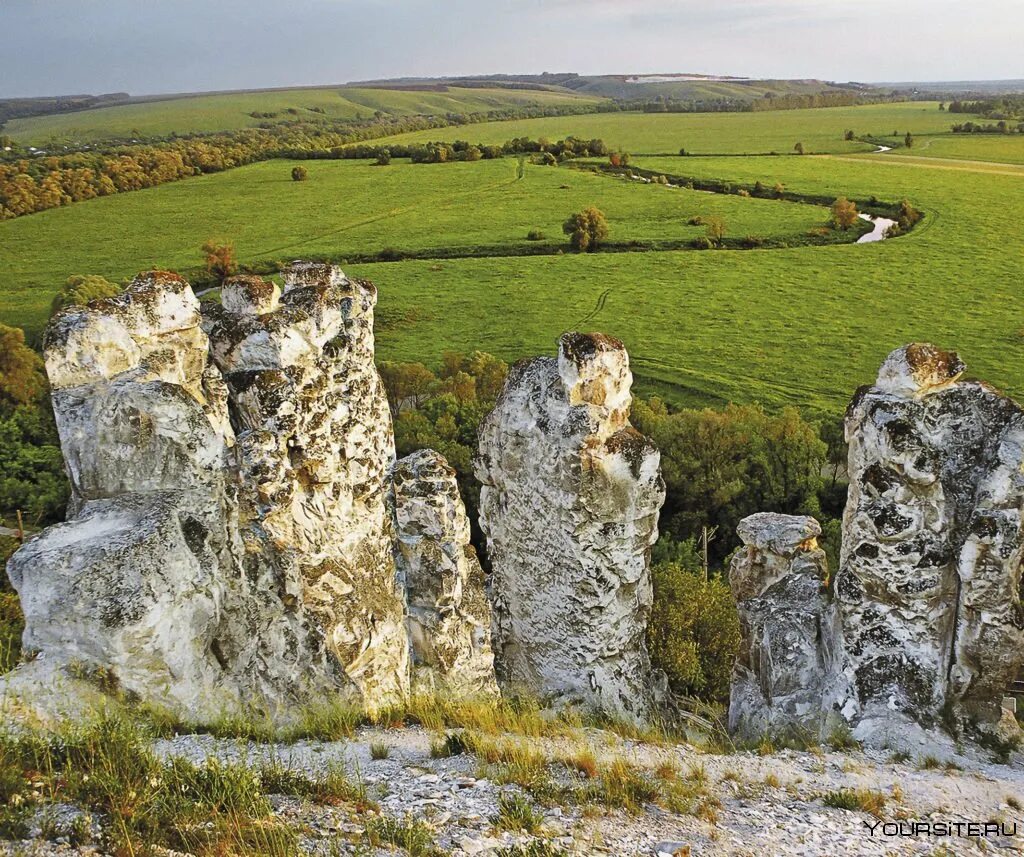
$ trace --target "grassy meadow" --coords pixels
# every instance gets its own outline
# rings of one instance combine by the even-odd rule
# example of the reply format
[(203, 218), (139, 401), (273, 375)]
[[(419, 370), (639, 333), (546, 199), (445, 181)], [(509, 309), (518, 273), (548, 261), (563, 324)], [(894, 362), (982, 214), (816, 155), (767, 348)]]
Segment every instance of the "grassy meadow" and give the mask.
[[(369, 119), (377, 110), (394, 115), (443, 115), (447, 113), (484, 112), (517, 106), (599, 102), (602, 98), (557, 91), (471, 88), (451, 88), (446, 91), (407, 90), (347, 87), (245, 92), (189, 96), (106, 107), (83, 111), (10, 120), (4, 125), (3, 132), (23, 144), (40, 146), (55, 142), (91, 142), (114, 138), (167, 136), (173, 133), (183, 134), (238, 130), (266, 123), (325, 117), (336, 119)], [(277, 114), (270, 117), (249, 115), (254, 112)]]
[(583, 138), (601, 137), (612, 149), (623, 149), (635, 154), (677, 154), (682, 147), (692, 154), (791, 154), (796, 142), (802, 142), (807, 152), (866, 152), (875, 149), (868, 143), (843, 138), (849, 129), (862, 136), (890, 137), (892, 132), (920, 134), (948, 132), (952, 123), (968, 117), (953, 117), (938, 110), (938, 102), (905, 102), (862, 106), (745, 113), (685, 113), (663, 114), (622, 113), (583, 115), (476, 124), (459, 129), (429, 129), (388, 138), (403, 142), (462, 139), (475, 143), (498, 144), (515, 137), (559, 139), (571, 134)]
[(891, 153), (886, 153), (886, 157), (896, 156), (905, 157), (935, 158), (982, 161), (1024, 165), (1024, 134), (946, 134), (925, 135), (915, 141), (914, 145), (911, 149), (902, 148)]
[[(554, 350), (557, 335), (570, 327), (601, 330), (625, 339), (641, 390), (656, 390), (687, 404), (756, 401), (838, 411), (858, 385), (871, 381), (888, 350), (915, 339), (959, 349), (973, 374), (1024, 397), (1024, 370), (1013, 355), (1024, 343), (1024, 236), (1018, 226), (1024, 210), (1024, 170), (896, 155), (859, 155), (843, 148), (842, 128), (868, 134), (892, 124), (922, 133), (950, 118), (925, 104), (897, 104), (759, 114), (668, 115), (606, 114), (445, 129), (445, 136), (497, 141), (524, 134), (598, 136), (636, 152), (667, 150), (681, 128), (703, 129), (708, 150), (769, 149), (774, 139), (834, 141), (835, 155), (690, 158), (634, 154), (636, 165), (671, 174), (785, 185), (791, 191), (894, 201), (907, 197), (927, 215), (911, 234), (878, 244), (751, 250), (610, 253), (409, 261), (346, 265), (347, 272), (374, 279), (380, 290), (378, 337), (380, 358), (437, 363), (443, 350), (487, 350), (509, 360)], [(524, 180), (515, 181), (516, 161), (506, 160), (377, 168), (363, 162), (309, 162), (309, 181), (290, 182), (288, 162), (273, 162), (57, 209), (0, 224), (0, 319), (39, 331), (53, 293), (69, 273), (95, 273), (116, 279), (153, 265), (185, 269), (199, 264), (198, 245), (212, 235), (236, 242), (240, 262), (318, 255), (341, 258), (377, 250), (491, 245), (522, 246), (532, 228), (559, 242), (561, 221), (584, 205), (596, 204), (608, 214), (613, 240), (702, 234), (686, 222), (694, 214), (723, 216), (730, 235), (797, 234), (825, 221), (820, 207), (641, 185), (564, 168), (528, 167)], [(990, 140), (957, 136), (957, 145)]]
[[(688, 239), (703, 235), (706, 227), (687, 224), (693, 216), (722, 216), (737, 235), (796, 236), (827, 223), (829, 211), (820, 206), (727, 196), (625, 181), (584, 171), (528, 165), (523, 180), (516, 180), (516, 159), (414, 165), (397, 161), (385, 168), (361, 161), (309, 161), (309, 179), (301, 183), (290, 180), (291, 162), (273, 161), (47, 211), (0, 224), (0, 311), (4, 319), (37, 333), (44, 324), (52, 295), (71, 272), (97, 274), (116, 280), (153, 266), (186, 269), (200, 265), (199, 246), (210, 237), (234, 241), (241, 261), (286, 260), (304, 255), (340, 258), (378, 253), (382, 250), (415, 251), (505, 246), (511, 251), (536, 243), (566, 246), (561, 226), (570, 213), (595, 204), (607, 213), (614, 241)], [(532, 229), (545, 235), (539, 243), (526, 239)]]

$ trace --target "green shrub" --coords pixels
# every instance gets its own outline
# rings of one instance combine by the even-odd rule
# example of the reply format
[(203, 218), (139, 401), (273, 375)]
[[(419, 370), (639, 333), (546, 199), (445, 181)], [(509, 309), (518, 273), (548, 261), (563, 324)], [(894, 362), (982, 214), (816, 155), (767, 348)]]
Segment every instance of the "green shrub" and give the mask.
[(542, 230), (536, 229), (531, 229), (527, 235), (527, 239), (531, 241), (537, 241), (544, 240), (546, 236)]
[(51, 316), (67, 306), (83, 306), (93, 300), (115, 296), (122, 291), (120, 286), (107, 280), (101, 276), (93, 275), (76, 275), (68, 278), (61, 290), (56, 295), (51, 305)]
[(570, 237), (570, 245), (574, 251), (583, 252), (594, 249), (608, 238), (609, 234), (608, 222), (603, 212), (592, 206), (572, 215), (563, 225), (563, 232)]
[(711, 699), (724, 699), (728, 697), (731, 671), (740, 643), (739, 621), (734, 601), (726, 583), (716, 576), (704, 579), (703, 574), (690, 571), (680, 564), (662, 563), (653, 567), (654, 601), (648, 632), (648, 643), (653, 663), (666, 672), (673, 690), (680, 694)]
[(691, 245), (694, 249), (701, 250), (710, 250), (714, 246), (711, 240), (705, 236), (698, 236), (691, 241)]
[(292, 180), (297, 182), (304, 181), (308, 178), (308, 170), (302, 166), (295, 166), (291, 171), (291, 176)]

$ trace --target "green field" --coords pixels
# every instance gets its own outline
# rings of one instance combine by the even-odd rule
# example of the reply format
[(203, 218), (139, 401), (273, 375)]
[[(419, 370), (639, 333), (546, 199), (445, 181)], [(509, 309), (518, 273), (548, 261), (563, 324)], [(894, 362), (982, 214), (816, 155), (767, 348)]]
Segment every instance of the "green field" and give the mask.
[(843, 139), (847, 129), (864, 136), (890, 136), (895, 129), (904, 135), (908, 129), (914, 134), (948, 132), (953, 120), (933, 102), (908, 102), (865, 106), (746, 113), (602, 114), (483, 123), (457, 129), (430, 129), (387, 138), (400, 142), (450, 141), (456, 137), (475, 143), (498, 144), (514, 137), (561, 139), (570, 134), (585, 138), (601, 137), (610, 147), (636, 153), (677, 154), (682, 147), (692, 154), (739, 154), (790, 153), (799, 140), (808, 152), (864, 152), (874, 150), (870, 144)]
[(285, 260), (306, 254), (344, 258), (383, 250), (414, 251), (432, 248), (521, 247), (533, 244), (525, 236), (535, 228), (545, 233), (547, 243), (566, 244), (560, 226), (570, 213), (594, 204), (606, 211), (615, 241), (691, 238), (704, 234), (705, 228), (686, 223), (694, 215), (723, 217), (735, 235), (797, 236), (828, 221), (828, 210), (818, 206), (751, 199), (634, 183), (587, 172), (529, 165), (522, 181), (516, 181), (516, 160), (502, 159), (475, 163), (425, 164), (394, 163), (385, 168), (358, 161), (309, 162), (310, 179), (299, 183), (290, 180), (291, 162), (273, 161), (123, 195), (102, 198), (0, 224), (0, 310), (4, 319), (37, 332), (45, 320), (51, 297), (70, 272), (100, 274), (115, 280), (147, 267), (191, 268), (200, 264), (199, 245), (212, 236), (234, 241), (242, 261)]
[(886, 156), (945, 158), (961, 160), (975, 160), (1013, 164), (1024, 164), (1024, 134), (999, 135), (989, 134), (958, 134), (948, 133), (940, 135), (927, 135), (917, 140), (911, 149), (901, 148)]
[[(526, 105), (555, 105), (569, 103), (591, 103), (603, 100), (594, 96), (538, 90), (452, 88), (445, 92), (392, 90), (371, 88), (340, 87), (282, 90), (183, 97), (100, 108), (77, 112), (11, 120), (3, 126), (3, 132), (23, 144), (41, 146), (55, 141), (80, 143), (117, 138), (167, 136), (174, 132), (181, 134), (236, 130), (268, 123), (327, 117), (337, 119), (371, 119), (377, 110), (394, 115), (437, 115), (482, 112)], [(278, 114), (272, 118), (250, 116), (252, 112)]]
[[(910, 340), (928, 340), (960, 350), (972, 373), (1024, 397), (1024, 367), (1012, 356), (1024, 343), (1024, 232), (1024, 170), (1004, 165), (840, 153), (814, 157), (636, 157), (636, 164), (662, 172), (746, 182), (784, 183), (789, 191), (893, 200), (907, 197), (927, 213), (925, 221), (908, 236), (878, 244), (764, 250), (649, 252), (411, 261), (348, 265), (348, 272), (374, 279), (380, 290), (378, 337), (380, 358), (436, 363), (445, 349), (490, 351), (508, 359), (552, 351), (559, 332), (575, 326), (605, 331), (625, 339), (642, 390), (658, 389), (685, 402), (758, 401), (839, 410), (858, 385), (871, 381), (887, 351)], [(274, 162), (53, 210), (0, 224), (0, 318), (38, 329), (55, 287), (70, 273), (98, 273), (117, 278), (152, 265), (187, 268), (198, 264), (197, 244), (213, 234), (236, 241), (242, 262), (316, 255), (340, 256), (391, 246), (405, 249), (503, 244), (521, 247), (528, 229), (540, 228), (557, 240), (560, 222), (574, 209), (593, 202), (607, 211), (615, 239), (700, 233), (684, 221), (719, 205), (732, 234), (778, 234), (805, 229), (824, 220), (820, 207), (666, 189), (581, 173), (568, 168), (531, 167), (517, 184), (514, 159), (470, 163), (373, 167), (361, 162), (309, 162), (309, 182), (290, 183), (288, 163)], [(868, 134), (880, 113), (904, 126), (920, 105), (885, 105), (881, 107), (706, 116), (596, 115), (458, 130), (491, 129), (504, 140), (539, 122), (556, 123), (562, 133), (656, 141), (684, 121), (718, 128), (720, 151), (764, 132), (791, 139), (817, 121), (819, 140), (845, 125)]]

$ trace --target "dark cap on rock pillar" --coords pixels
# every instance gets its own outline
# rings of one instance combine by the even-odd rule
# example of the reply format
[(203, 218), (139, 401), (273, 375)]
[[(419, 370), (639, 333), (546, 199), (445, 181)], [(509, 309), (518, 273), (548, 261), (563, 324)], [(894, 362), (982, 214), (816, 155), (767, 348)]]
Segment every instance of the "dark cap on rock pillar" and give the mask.
[(912, 343), (891, 352), (881, 366), (876, 382), (876, 388), (883, 392), (906, 398), (917, 398), (945, 388), (957, 381), (967, 367), (955, 352), (942, 349), (927, 343)]

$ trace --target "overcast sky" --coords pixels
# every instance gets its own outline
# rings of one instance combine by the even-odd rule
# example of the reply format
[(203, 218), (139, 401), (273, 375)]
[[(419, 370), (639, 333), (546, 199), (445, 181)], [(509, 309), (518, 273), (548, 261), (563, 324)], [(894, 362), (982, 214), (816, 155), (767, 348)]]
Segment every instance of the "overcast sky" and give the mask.
[(447, 0), (27, 0), (0, 0), (0, 96), (126, 91), (135, 94), (332, 83), (369, 78), (506, 72), (576, 71), (582, 73), (696, 72), (784, 78), (811, 77), (842, 81), (946, 80), (1024, 78), (1024, 56), (1019, 43), (1024, 30), (1024, 0), (631, 0)]

